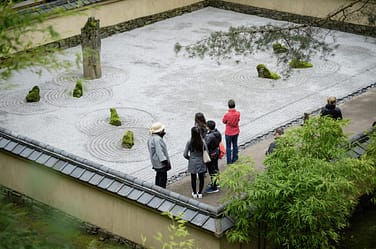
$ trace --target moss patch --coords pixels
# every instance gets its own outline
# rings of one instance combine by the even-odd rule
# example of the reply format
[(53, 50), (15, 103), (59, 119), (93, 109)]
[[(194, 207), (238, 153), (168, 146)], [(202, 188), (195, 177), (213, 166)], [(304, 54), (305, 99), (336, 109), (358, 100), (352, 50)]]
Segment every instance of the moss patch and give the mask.
[(112, 125), (117, 126), (121, 126), (121, 121), (115, 108), (110, 108), (110, 119), (109, 123)]
[(263, 64), (258, 64), (256, 68), (258, 73), (258, 77), (265, 78), (273, 79), (275, 80), (280, 79), (280, 76), (278, 74), (271, 71)]
[(134, 143), (134, 133), (132, 131), (128, 130), (129, 131), (126, 131), (122, 139), (122, 143), (123, 147), (124, 147), (129, 149), (133, 147)]
[(28, 93), (26, 97), (26, 101), (29, 102), (39, 102), (40, 98), (40, 90), (38, 86), (34, 86)]
[(291, 60), (289, 64), (291, 66), (289, 67), (296, 68), (309, 68), (313, 67), (313, 64), (310, 63), (305, 61), (302, 61), (298, 59), (294, 59), (292, 60)]
[(83, 90), (82, 83), (83, 83), (81, 79), (78, 79), (76, 82), (75, 89), (74, 87), (73, 93), (73, 97), (80, 98), (83, 94)]
[(289, 50), (286, 47), (278, 42), (275, 42), (273, 45), (273, 50), (275, 54), (278, 54), (287, 52)]

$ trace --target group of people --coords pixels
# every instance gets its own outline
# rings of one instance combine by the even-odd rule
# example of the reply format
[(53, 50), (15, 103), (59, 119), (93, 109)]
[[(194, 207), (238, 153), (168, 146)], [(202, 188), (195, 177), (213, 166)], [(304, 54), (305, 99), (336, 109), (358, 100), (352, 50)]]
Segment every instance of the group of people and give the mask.
[[(183, 155), (188, 161), (188, 165), (187, 170), (191, 177), (192, 198), (202, 198), (204, 187), (204, 180), (206, 172), (209, 172), (211, 181), (206, 189), (205, 193), (215, 193), (219, 191), (216, 176), (219, 172), (218, 162), (220, 154), (220, 144), (222, 140), (222, 135), (216, 127), (215, 121), (211, 120), (206, 120), (203, 113), (199, 112), (195, 114), (194, 125), (191, 129), (191, 135), (186, 144)], [(166, 145), (163, 139), (165, 133), (165, 127), (162, 123), (158, 122), (152, 125), (150, 129), (151, 135), (147, 143), (152, 166), (156, 173), (155, 180), (155, 184), (166, 189), (167, 181), (167, 171), (171, 169), (171, 164)], [(240, 131), (239, 126), (240, 116), (240, 112), (235, 109), (235, 101), (231, 98), (228, 102), (228, 110), (223, 116), (222, 121), (225, 126), (226, 156), (227, 164), (230, 164), (238, 160), (238, 138)], [(205, 163), (204, 156), (205, 151), (209, 154), (210, 160)], [(197, 189), (197, 178), (199, 183)]]
[[(217, 181), (217, 176), (219, 172), (218, 163), (220, 151), (220, 144), (222, 140), (222, 136), (220, 132), (216, 127), (215, 121), (211, 120), (206, 121), (204, 114), (200, 112), (195, 114), (194, 125), (191, 129), (191, 135), (186, 144), (183, 155), (188, 161), (188, 165), (187, 170), (191, 177), (192, 198), (202, 198), (204, 187), (204, 180), (206, 172), (209, 173), (211, 181), (205, 191), (207, 193), (215, 193), (219, 191), (219, 187)], [(152, 168), (156, 171), (155, 184), (166, 189), (167, 181), (167, 173), (171, 168), (171, 162), (168, 154), (167, 147), (163, 139), (164, 135), (166, 134), (165, 127), (162, 123), (158, 122), (152, 125), (150, 129), (150, 137), (147, 142)], [(240, 117), (240, 113), (235, 107), (235, 101), (231, 98), (228, 102), (228, 110), (223, 116), (222, 121), (225, 126), (226, 159), (228, 165), (238, 161), (238, 138), (240, 131), (239, 125)], [(335, 119), (342, 119), (342, 111), (336, 106), (337, 98), (332, 96), (327, 99), (327, 103), (321, 110), (321, 116), (329, 116)], [(267, 155), (273, 152), (277, 146), (277, 139), (284, 134), (283, 128), (277, 128), (274, 135), (275, 139), (269, 146), (265, 154)], [(205, 162), (204, 157), (205, 150), (210, 155), (210, 162)], [(199, 183), (197, 189), (197, 178)]]

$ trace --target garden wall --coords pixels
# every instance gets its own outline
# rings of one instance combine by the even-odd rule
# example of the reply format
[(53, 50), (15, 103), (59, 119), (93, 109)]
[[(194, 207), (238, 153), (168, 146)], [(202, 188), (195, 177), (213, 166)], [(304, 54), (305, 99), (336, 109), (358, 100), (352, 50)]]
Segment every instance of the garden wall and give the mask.
[(229, 244), (224, 233), (233, 226), (232, 220), (222, 214), (224, 206), (213, 206), (160, 187), (146, 181), (118, 171), (24, 136), (14, 134), (8, 130), (0, 128), (0, 189), (7, 189), (12, 195), (24, 197), (27, 203), (33, 202), (44, 204), (61, 211), (81, 221), (117, 237), (124, 238), (125, 241), (131, 241), (136, 245), (142, 244), (142, 235), (147, 238), (146, 247), (161, 248), (160, 244), (153, 237), (160, 232), (168, 238), (168, 226), (171, 221), (162, 213), (169, 212), (175, 217), (181, 215), (181, 219), (186, 220), (186, 226), (190, 234), (189, 239), (193, 239), (199, 248), (228, 249), (254, 249), (256, 245)]
[[(86, 184), (37, 164), (13, 156), (6, 153), (0, 153), (0, 184), (6, 187), (52, 207), (62, 211), (83, 221), (103, 229), (109, 233), (120, 236), (138, 244), (142, 244), (141, 235), (143, 235), (147, 238), (146, 245), (148, 247), (160, 248), (160, 245), (153, 239), (157, 232), (161, 232), (167, 236), (167, 230), (170, 220), (157, 211), (135, 202), (127, 198), (121, 198), (117, 195), (95, 188), (89, 184)], [(238, 244), (228, 244), (224, 237), (218, 238), (214, 234), (188, 224), (188, 229), (196, 244), (200, 248), (223, 249), (235, 249), (240, 248)]]

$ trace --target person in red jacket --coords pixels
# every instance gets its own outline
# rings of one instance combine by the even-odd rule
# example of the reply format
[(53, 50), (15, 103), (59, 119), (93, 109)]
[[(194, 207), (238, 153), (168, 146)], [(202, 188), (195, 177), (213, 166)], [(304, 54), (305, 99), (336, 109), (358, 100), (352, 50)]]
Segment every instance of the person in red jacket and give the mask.
[(240, 131), (239, 125), (240, 117), (240, 112), (235, 109), (235, 102), (232, 98), (228, 102), (228, 106), (229, 110), (224, 114), (222, 121), (226, 126), (225, 130), (226, 150), (226, 156), (227, 164), (229, 164), (233, 163), (238, 160), (238, 138)]

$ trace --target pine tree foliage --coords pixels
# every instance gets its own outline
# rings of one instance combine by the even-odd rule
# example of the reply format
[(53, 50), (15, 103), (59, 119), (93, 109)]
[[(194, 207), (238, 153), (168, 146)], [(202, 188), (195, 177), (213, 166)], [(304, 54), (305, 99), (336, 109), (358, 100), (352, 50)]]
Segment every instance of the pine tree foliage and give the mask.
[(272, 55), (273, 45), (277, 43), (286, 48), (284, 52), (275, 54), (277, 62), (286, 72), (287, 76), (289, 72), (289, 62), (293, 60), (309, 62), (313, 55), (319, 54), (322, 59), (332, 54), (333, 50), (337, 47), (335, 38), (330, 31), (318, 28), (333, 20), (344, 23), (349, 20), (367, 17), (369, 25), (375, 25), (376, 15), (376, 0), (355, 0), (347, 3), (343, 6), (329, 14), (326, 18), (306, 24), (297, 24), (291, 23), (278, 25), (274, 24), (270, 24), (259, 26), (248, 26), (230, 27), (228, 31), (222, 31), (212, 32), (209, 37), (203, 39), (192, 44), (183, 45), (179, 43), (175, 43), (175, 52), (178, 53), (182, 52), (189, 57), (208, 57), (215, 60), (219, 63), (224, 60), (234, 59), (238, 63), (245, 57), (258, 51), (270, 51)]

